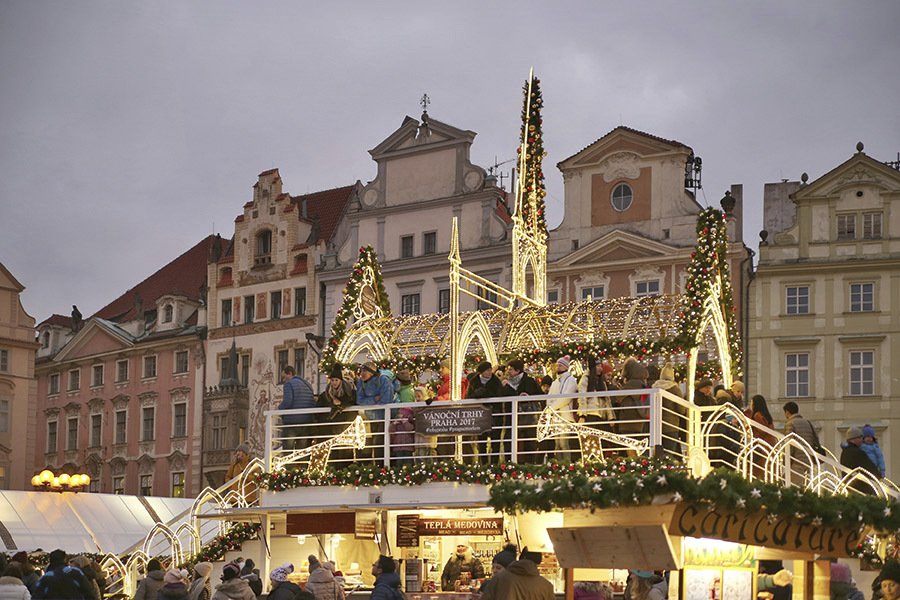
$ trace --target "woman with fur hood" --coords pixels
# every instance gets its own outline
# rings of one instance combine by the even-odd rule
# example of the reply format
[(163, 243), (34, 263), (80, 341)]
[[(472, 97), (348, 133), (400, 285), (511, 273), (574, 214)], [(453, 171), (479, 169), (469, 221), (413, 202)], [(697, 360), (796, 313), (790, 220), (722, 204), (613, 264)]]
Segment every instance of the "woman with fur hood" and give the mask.
[(310, 559), (310, 565), (316, 564), (315, 568), (311, 571), (305, 587), (305, 591), (310, 592), (315, 598), (315, 600), (344, 600), (344, 590), (337, 582), (332, 571), (322, 564), (317, 561), (314, 563)]
[(0, 580), (0, 600), (30, 600), (31, 595), (23, 581), (23, 574), (21, 569), (18, 565), (12, 564), (6, 568)]

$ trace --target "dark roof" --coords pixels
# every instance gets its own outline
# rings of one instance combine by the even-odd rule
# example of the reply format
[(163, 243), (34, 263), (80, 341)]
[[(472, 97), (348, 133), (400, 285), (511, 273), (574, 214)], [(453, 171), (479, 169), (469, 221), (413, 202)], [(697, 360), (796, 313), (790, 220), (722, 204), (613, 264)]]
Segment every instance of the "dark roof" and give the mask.
[(676, 140), (671, 140), (660, 137), (635, 129), (625, 126), (618, 126), (573, 154), (558, 162), (558, 165), (571, 159), (600, 141), (617, 131), (625, 131), (676, 147), (681, 147), (690, 148), (690, 147)]
[(292, 197), (292, 202), (302, 217), (302, 202), (306, 201), (307, 220), (317, 220), (319, 225), (318, 239), (327, 242), (331, 240), (342, 218), (356, 186), (352, 185)]
[(192, 300), (199, 300), (201, 285), (206, 284), (208, 260), (215, 236), (211, 234), (175, 259), (98, 311), (93, 316), (116, 322), (120, 322), (137, 318), (135, 302), (135, 295), (139, 293), (145, 310), (154, 310), (157, 299), (166, 294), (182, 295)]
[(52, 315), (40, 323), (37, 327), (40, 327), (44, 325), (60, 326), (68, 328), (72, 328), (72, 321), (71, 316), (66, 316), (58, 314), (52, 314)]

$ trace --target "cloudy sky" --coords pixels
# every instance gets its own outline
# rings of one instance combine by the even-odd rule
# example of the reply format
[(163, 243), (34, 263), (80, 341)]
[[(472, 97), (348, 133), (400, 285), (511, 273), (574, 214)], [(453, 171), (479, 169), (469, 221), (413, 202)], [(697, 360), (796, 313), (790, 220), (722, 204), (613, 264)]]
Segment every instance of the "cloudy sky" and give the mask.
[(419, 97), (428, 92), (432, 117), (479, 134), (472, 148), (473, 161), (484, 166), (515, 157), (522, 85), (532, 64), (542, 81), (551, 227), (562, 219), (561, 178), (554, 165), (620, 124), (686, 143), (705, 160), (700, 204), (715, 204), (731, 183), (743, 183), (746, 207), (745, 238), (755, 248), (761, 226), (762, 184), (809, 173), (813, 180), (849, 157), (861, 139), (869, 156), (894, 161), (900, 148), (900, 35), (900, 4), (895, 0), (863, 2), (812, 0), (733, 2), (666, 1), (320, 2), (79, 1), (1, 0), (0, 21), (0, 259), (26, 287), (25, 308), (39, 321), (76, 303), (87, 317), (212, 231), (228, 236), (259, 172), (278, 166), (288, 192), (299, 194), (373, 179), (376, 167), (367, 153), (410, 116), (419, 117)]

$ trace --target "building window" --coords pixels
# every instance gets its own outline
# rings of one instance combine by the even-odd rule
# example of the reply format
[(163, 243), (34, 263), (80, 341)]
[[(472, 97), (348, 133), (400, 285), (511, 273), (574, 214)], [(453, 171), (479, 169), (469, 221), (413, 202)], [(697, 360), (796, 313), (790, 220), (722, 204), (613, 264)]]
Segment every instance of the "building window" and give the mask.
[(240, 367), (241, 365), (240, 377), (241, 385), (247, 388), (249, 383), (250, 363), (250, 354), (244, 354), (240, 356)]
[(445, 314), (450, 312), (450, 303), (451, 298), (449, 289), (439, 289), (438, 292), (438, 313)]
[(869, 396), (874, 395), (874, 351), (868, 350), (863, 351), (851, 351), (849, 356), (850, 368), (849, 380), (850, 382), (850, 388), (849, 392), (851, 396)]
[(625, 183), (620, 183), (613, 190), (611, 198), (611, 203), (614, 209), (618, 212), (623, 212), (632, 206), (633, 196), (633, 192), (630, 186)]
[(186, 421), (187, 413), (187, 404), (183, 402), (173, 404), (173, 437), (186, 437), (187, 427)]
[(155, 418), (155, 407), (144, 407), (142, 410), (142, 432), (141, 441), (150, 441), (154, 440)]
[(68, 391), (76, 391), (80, 389), (80, 369), (69, 370), (68, 377)]
[(78, 450), (78, 417), (69, 417), (67, 421), (67, 431), (66, 450)]
[(92, 387), (98, 387), (103, 385), (104, 381), (104, 365), (94, 365), (92, 368)]
[(49, 348), (50, 342), (50, 334), (47, 330), (42, 334), (41, 339), (41, 345), (43, 349)]
[(559, 290), (557, 289), (547, 290), (547, 300), (548, 304), (555, 304), (559, 303)]
[(49, 453), (53, 453), (57, 452), (58, 446), (57, 438), (58, 430), (58, 421), (54, 420), (48, 422), (46, 452)]
[(809, 286), (792, 286), (786, 288), (786, 314), (791, 315), (809, 314)]
[(116, 382), (119, 383), (126, 382), (129, 377), (129, 362), (127, 359), (116, 361)]
[(100, 447), (102, 440), (102, 414), (91, 414), (90, 447)]
[(294, 348), (294, 361), (293, 365), (295, 370), (296, 375), (300, 377), (305, 377), (305, 348)]
[(49, 387), (48, 394), (58, 394), (60, 387), (60, 376), (58, 373), (50, 374), (49, 381)]
[(174, 373), (179, 374), (188, 372), (189, 364), (189, 360), (188, 362), (189, 355), (187, 350), (183, 350), (181, 351), (176, 351), (174, 358), (174, 366), (175, 368)]
[(144, 496), (151, 496), (152, 494), (153, 478), (151, 474), (141, 474), (139, 481), (140, 484), (139, 495)]
[(585, 287), (581, 289), (581, 297), (583, 301), (590, 297), (594, 300), (599, 300), (604, 298), (605, 292), (605, 288), (602, 284), (601, 286)]
[(635, 283), (635, 296), (643, 296), (656, 295), (660, 293), (660, 284), (659, 280), (649, 280), (645, 281), (640, 281)]
[(6, 399), (0, 399), (0, 432), (9, 432), (10, 416), (10, 400)]
[(863, 214), (863, 239), (880, 239), (882, 236), (882, 212), (868, 212)]
[(93, 493), (101, 493), (100, 478), (98, 477), (93, 477), (88, 487), (88, 492)]
[(221, 450), (226, 448), (226, 434), (227, 430), (226, 419), (226, 415), (213, 415), (211, 421), (211, 441), (210, 445), (212, 450)]
[(157, 358), (154, 354), (154, 356), (145, 356), (143, 359), (143, 379), (154, 378), (157, 376)]
[(5, 373), (9, 373), (9, 351), (6, 349), (0, 349), (0, 372)]
[(435, 254), (437, 250), (436, 245), (436, 232), (427, 232), (423, 234), (423, 254), (428, 255)]
[(809, 353), (790, 353), (785, 355), (785, 380), (786, 384), (785, 393), (786, 397), (809, 397)]
[(272, 232), (269, 230), (263, 230), (256, 235), (256, 251), (254, 261), (254, 265), (266, 265), (271, 264), (272, 240)]
[(850, 285), (850, 312), (870, 312), (874, 310), (874, 283), (855, 283)]
[(244, 314), (243, 323), (252, 323), (255, 318), (255, 299), (253, 295), (248, 295), (250, 296), (245, 296), (243, 300), (244, 304)]
[(476, 301), (476, 306), (477, 310), (488, 310), (496, 308), (498, 300), (497, 294), (486, 289), (481, 290), (485, 296), (485, 300), (480, 299)]
[(171, 323), (174, 318), (174, 308), (171, 304), (167, 304), (163, 310), (163, 323)]
[(280, 319), (282, 314), (282, 291), (275, 291), (271, 293), (271, 319)]
[(184, 472), (173, 472), (172, 477), (171, 496), (177, 498), (184, 498), (185, 490), (185, 476)]
[(413, 250), (414, 236), (410, 235), (406, 236), (401, 236), (400, 243), (400, 258), (409, 258), (413, 257)]
[(406, 315), (415, 315), (420, 314), (420, 294), (416, 293), (417, 294), (406, 294), (401, 296), (401, 314)]
[(851, 240), (856, 238), (856, 214), (839, 214), (837, 217), (837, 240)]
[(278, 372), (279, 374), (283, 373), (284, 368), (289, 364), (289, 350), (277, 350), (277, 356)]
[(297, 316), (305, 315), (306, 313), (307, 300), (305, 287), (300, 287), (294, 289), (294, 315)]
[(119, 410), (115, 412), (115, 437), (114, 444), (125, 444), (127, 441), (127, 410)]
[(227, 327), (232, 325), (232, 299), (227, 299), (221, 301), (221, 310), (220, 327)]
[(125, 490), (125, 480), (124, 476), (116, 476), (112, 478), (112, 483), (113, 493), (120, 495), (124, 494)]

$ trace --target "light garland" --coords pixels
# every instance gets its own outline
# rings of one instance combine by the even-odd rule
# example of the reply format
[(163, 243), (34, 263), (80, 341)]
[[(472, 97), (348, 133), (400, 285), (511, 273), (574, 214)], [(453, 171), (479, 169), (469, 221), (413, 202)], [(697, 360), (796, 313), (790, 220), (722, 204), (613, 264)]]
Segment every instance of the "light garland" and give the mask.
[(226, 552), (239, 549), (242, 543), (257, 536), (261, 528), (260, 523), (239, 522), (229, 527), (224, 534), (217, 535), (213, 540), (201, 547), (197, 553), (192, 555), (178, 567), (183, 568), (192, 566), (199, 562), (215, 562), (224, 558)]
[(539, 418), (537, 429), (537, 441), (541, 441), (558, 436), (574, 434), (578, 436), (583, 461), (591, 461), (603, 459), (602, 439), (622, 447), (630, 448), (640, 455), (648, 450), (648, 439), (638, 440), (576, 423), (566, 419), (556, 411), (548, 407), (543, 410)]
[(273, 469), (278, 469), (290, 464), (294, 464), (308, 457), (307, 474), (311, 477), (324, 474), (332, 449), (351, 448), (361, 450), (365, 448), (366, 438), (366, 431), (364, 422), (361, 415), (357, 415), (353, 422), (342, 432), (329, 439), (299, 450), (294, 450), (287, 454), (273, 457), (271, 462)]

